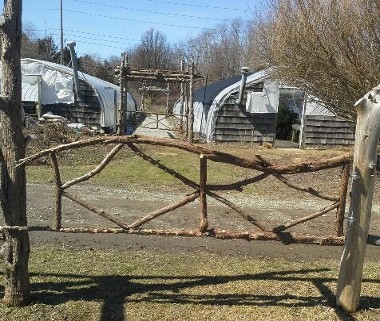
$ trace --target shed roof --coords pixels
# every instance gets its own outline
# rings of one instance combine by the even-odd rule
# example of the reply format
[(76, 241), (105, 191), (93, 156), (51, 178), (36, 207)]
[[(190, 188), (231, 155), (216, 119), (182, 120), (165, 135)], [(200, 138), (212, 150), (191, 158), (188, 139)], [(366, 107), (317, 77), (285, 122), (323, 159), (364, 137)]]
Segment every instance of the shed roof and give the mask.
[(211, 105), (216, 96), (223, 90), (227, 87), (234, 84), (240, 80), (241, 79), (241, 75), (237, 75), (231, 77), (214, 82), (206, 85), (199, 88), (194, 91), (194, 101), (202, 102), (205, 105)]

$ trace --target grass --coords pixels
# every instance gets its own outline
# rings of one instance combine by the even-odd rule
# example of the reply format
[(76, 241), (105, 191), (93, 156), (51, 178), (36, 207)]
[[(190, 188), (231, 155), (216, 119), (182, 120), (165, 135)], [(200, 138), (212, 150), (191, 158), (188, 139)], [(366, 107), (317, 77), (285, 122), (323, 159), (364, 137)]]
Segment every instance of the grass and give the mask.
[(110, 250), (67, 248), (47, 246), (33, 249), (30, 261), (33, 301), (31, 305), (20, 309), (6, 307), (0, 304), (0, 314), (3, 321), (69, 320), (74, 321), (92, 320), (96, 321), (115, 320), (263, 320), (378, 320), (380, 313), (380, 304), (378, 296), (380, 273), (377, 262), (367, 262), (365, 269), (361, 307), (362, 311), (351, 315), (338, 310), (334, 307), (334, 296), (338, 264), (334, 261), (303, 262), (261, 257), (226, 256), (208, 253), (204, 251), (191, 253), (152, 252), (135, 250), (122, 251)]
[[(88, 181), (92, 184), (98, 184), (110, 187), (129, 187), (130, 185), (153, 190), (158, 188), (165, 189), (181, 188), (183, 184), (177, 179), (153, 165), (147, 162), (126, 148), (100, 173)], [(276, 164), (285, 164), (313, 161), (342, 154), (346, 152), (338, 150), (319, 151), (315, 150), (305, 151), (295, 149), (289, 150), (256, 148), (237, 145), (215, 145), (207, 148), (225, 151), (248, 158), (255, 158), (256, 153)], [(199, 183), (199, 159), (197, 155), (173, 148), (158, 146), (144, 146), (140, 148), (154, 160), (195, 182)], [(67, 181), (90, 171), (99, 164), (112, 147), (106, 146), (93, 146), (61, 154), (59, 160), (62, 180)], [(231, 165), (208, 161), (208, 184), (216, 184), (231, 183), (258, 175), (259, 172)], [(273, 178), (269, 178), (259, 183), (244, 188), (244, 193), (259, 195), (279, 196), (279, 190), (283, 185)], [(34, 166), (27, 166), (27, 174), (28, 182), (39, 183), (53, 182), (53, 171), (48, 159), (45, 164)], [(302, 183), (306, 181), (317, 185), (310, 185), (315, 188), (326, 188), (324, 175), (300, 174), (294, 178)], [(340, 171), (336, 169), (330, 184), (331, 192), (335, 193), (339, 188)]]
[[(380, 302), (378, 294), (380, 274), (377, 262), (366, 262), (362, 292), (361, 311), (352, 315), (335, 308), (335, 289), (338, 272), (338, 262), (325, 260), (299, 261), (268, 257), (254, 257), (213, 254), (203, 251), (188, 253), (141, 251), (133, 249), (107, 250), (51, 246), (32, 247), (30, 266), (33, 300), (29, 306), (20, 309), (10, 308), (0, 304), (0, 319), (5, 321), (24, 320), (34, 321), (41, 320), (68, 321), (153, 320), (279, 320), (283, 321), (298, 320), (348, 320), (378, 320), (380, 316)], [(123, 150), (103, 172), (91, 179), (90, 183), (114, 187), (127, 187), (131, 184), (148, 189), (170, 189), (178, 187), (178, 180), (153, 166), (127, 150)], [(287, 163), (314, 160), (337, 155), (343, 151), (313, 151), (261, 149), (235, 145), (219, 145), (211, 147), (246, 157), (253, 157), (258, 154), (275, 163)], [(81, 149), (75, 152), (67, 152), (60, 157), (61, 171), (63, 182), (82, 175), (93, 169), (105, 156), (110, 147), (99, 146)], [(198, 156), (170, 148), (150, 146), (142, 147), (144, 151), (162, 164), (166, 165), (198, 183)], [(208, 163), (209, 184), (229, 183), (257, 175), (257, 172), (222, 164)], [(268, 179), (244, 190), (244, 192), (271, 197), (287, 197), (279, 189), (280, 183), (273, 179)], [(50, 165), (27, 166), (28, 182), (42, 183), (53, 182), (53, 172)], [(328, 178), (317, 175), (299, 176), (298, 181), (309, 184), (313, 183), (336, 193), (337, 187), (330, 183), (340, 174), (329, 172)]]

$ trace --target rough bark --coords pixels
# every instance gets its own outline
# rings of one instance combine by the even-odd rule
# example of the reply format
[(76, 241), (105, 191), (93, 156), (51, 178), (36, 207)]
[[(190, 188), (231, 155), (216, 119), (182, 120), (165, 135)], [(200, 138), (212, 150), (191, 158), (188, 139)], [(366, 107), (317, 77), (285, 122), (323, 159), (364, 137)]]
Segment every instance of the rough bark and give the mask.
[(344, 242), (344, 237), (328, 236), (319, 236), (303, 234), (299, 234), (291, 232), (279, 232), (279, 233), (260, 231), (261, 232), (239, 231), (234, 231), (218, 229), (209, 229), (203, 233), (198, 229), (144, 229), (100, 228), (83, 228), (79, 227), (77, 228), (61, 228), (59, 231), (69, 233), (122, 233), (144, 235), (174, 236), (191, 237), (208, 237), (220, 239), (243, 239), (249, 241), (253, 240), (272, 241), (279, 241), (285, 244), (295, 243), (316, 244), (326, 246), (341, 246)]
[[(24, 157), (25, 149), (24, 137), (22, 132), (21, 109), (21, 67), (20, 50), (22, 30), (21, 25), (21, 16), (22, 0), (5, 0), (3, 12), (5, 22), (2, 27), (1, 38), (1, 50), (2, 72), (1, 94), (6, 103), (0, 106), (0, 135), (1, 139), (0, 150), (2, 159), (1, 170), (2, 179), (1, 184), (1, 202), (5, 223), (9, 226), (27, 226), (26, 209), (26, 192), (25, 171), (23, 167), (16, 167), (16, 162)], [(5, 233), (5, 270), (4, 303), (11, 306), (21, 306), (27, 304), (30, 298), (30, 285), (28, 269), (29, 249), (29, 238), (27, 230), (10, 230)]]
[(343, 166), (340, 190), (339, 201), (339, 207), (337, 208), (336, 219), (335, 227), (336, 235), (339, 236), (344, 236), (343, 225), (345, 212), (347, 195), (350, 173), (350, 166), (351, 165), (347, 164)]
[(380, 85), (371, 91), (356, 104), (357, 116), (357, 124), (355, 137), (354, 156), (352, 175), (351, 198), (350, 210), (348, 220), (346, 241), (341, 260), (340, 270), (337, 288), (336, 303), (346, 311), (353, 312), (359, 308), (360, 295), (364, 260), (366, 249), (370, 220), (375, 179), (377, 155), (377, 146), (380, 134)]
[(135, 135), (129, 136), (113, 136), (99, 137), (75, 142), (57, 146), (37, 153), (26, 158), (22, 159), (18, 162), (18, 166), (26, 165), (37, 159), (45, 156), (53, 152), (59, 152), (76, 148), (95, 145), (100, 143), (109, 144), (126, 144), (130, 146), (130, 144), (145, 144), (172, 147), (187, 151), (198, 155), (202, 154), (210, 160), (216, 162), (223, 162), (244, 168), (248, 168), (271, 174), (288, 174), (297, 173), (316, 172), (320, 170), (336, 167), (350, 162), (353, 156), (349, 153), (343, 155), (334, 157), (320, 161), (304, 163), (299, 163), (282, 165), (266, 164), (259, 160), (246, 158), (237, 156), (227, 153), (217, 151), (200, 146), (184, 142), (177, 140)]

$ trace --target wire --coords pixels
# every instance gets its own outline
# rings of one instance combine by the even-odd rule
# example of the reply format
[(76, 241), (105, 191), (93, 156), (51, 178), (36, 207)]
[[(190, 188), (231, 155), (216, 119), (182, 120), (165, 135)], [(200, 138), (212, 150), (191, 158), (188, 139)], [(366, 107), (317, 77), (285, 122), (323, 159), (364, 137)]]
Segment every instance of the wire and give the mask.
[(164, 3), (177, 5), (182, 6), (194, 7), (201, 8), (208, 8), (213, 9), (228, 10), (237, 11), (241, 11), (244, 10), (239, 8), (223, 7), (214, 6), (202, 5), (197, 5), (188, 3), (184, 3), (169, 1), (150, 0), (146, 0), (146, 1), (158, 3)]
[(162, 15), (167, 16), (171, 16), (189, 18), (211, 20), (223, 20), (221, 21), (228, 20), (233, 20), (231, 19), (222, 18), (216, 17), (205, 17), (189, 15), (184, 14), (172, 13), (168, 13), (155, 11), (140, 9), (126, 7), (120, 6), (101, 3), (89, 1), (79, 0), (73, 0), (73, 1), (91, 5), (95, 5), (100, 6), (111, 8), (116, 8), (125, 10), (129, 11), (140, 12)]
[[(129, 21), (133, 22), (142, 23), (152, 24), (154, 22), (152, 21), (137, 20), (133, 19), (125, 18), (111, 16), (98, 14), (85, 12), (74, 10), (69, 9), (65, 9), (64, 11), (69, 12), (98, 17), (116, 20)], [(166, 26), (179, 28), (194, 29), (213, 29), (209, 28), (196, 26), (192, 26), (176, 25), (165, 23), (159, 22), (160, 25)], [(57, 9), (52, 9), (55, 10)]]
[[(127, 38), (114, 36), (107, 34), (92, 33), (79, 30), (69, 29), (64, 29), (65, 32), (71, 32), (75, 33), (88, 35), (101, 37), (108, 38), (116, 39), (120, 40), (133, 41), (139, 42), (141, 39), (133, 38)], [(43, 29), (29, 29), (30, 31), (39, 32), (44, 32), (47, 30)], [(48, 30), (55, 31), (59, 31), (62, 29), (55, 28), (51, 28)]]

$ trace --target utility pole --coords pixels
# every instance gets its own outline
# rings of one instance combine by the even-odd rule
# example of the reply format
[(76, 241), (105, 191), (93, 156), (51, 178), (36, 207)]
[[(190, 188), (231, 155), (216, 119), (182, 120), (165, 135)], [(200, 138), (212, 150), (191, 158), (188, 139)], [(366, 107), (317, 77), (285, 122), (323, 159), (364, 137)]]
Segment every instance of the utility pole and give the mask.
[(64, 53), (63, 36), (63, 0), (60, 0), (60, 62), (63, 66), (64, 62)]

